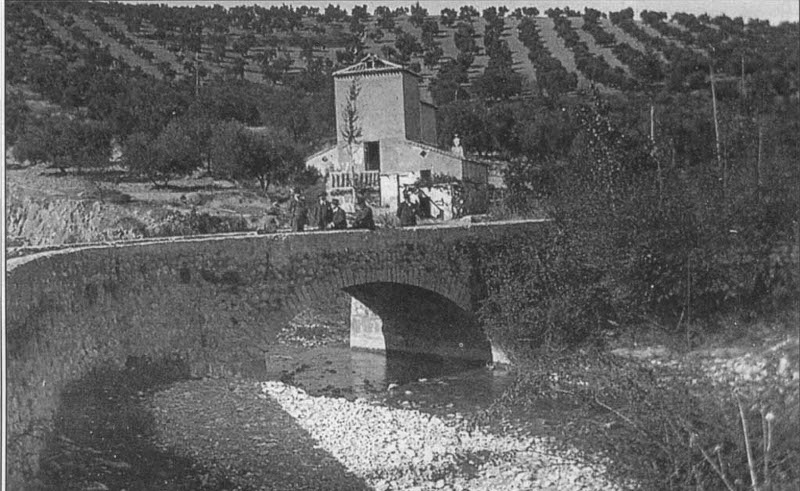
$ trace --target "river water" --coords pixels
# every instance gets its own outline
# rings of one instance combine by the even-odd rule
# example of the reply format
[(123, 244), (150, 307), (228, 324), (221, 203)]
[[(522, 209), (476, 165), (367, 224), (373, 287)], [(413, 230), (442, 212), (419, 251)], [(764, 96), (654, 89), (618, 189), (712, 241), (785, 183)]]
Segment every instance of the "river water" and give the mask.
[(279, 380), (303, 389), (310, 394), (342, 397), (352, 400), (358, 398), (381, 402), (389, 405), (423, 409), (432, 412), (461, 412), (468, 413), (485, 408), (508, 387), (513, 378), (510, 372), (501, 367), (496, 367), (470, 361), (404, 353), (391, 353), (351, 350), (347, 345), (338, 344), (308, 348), (285, 345), (266, 355), (264, 365), (247, 375), (262, 380)]

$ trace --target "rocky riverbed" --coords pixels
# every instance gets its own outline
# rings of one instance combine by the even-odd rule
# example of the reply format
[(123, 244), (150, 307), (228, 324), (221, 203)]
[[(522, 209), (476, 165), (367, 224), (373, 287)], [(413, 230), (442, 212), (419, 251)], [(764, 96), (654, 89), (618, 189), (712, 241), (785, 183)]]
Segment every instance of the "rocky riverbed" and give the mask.
[(320, 446), (340, 461), (351, 471), (379, 490), (396, 489), (503, 490), (548, 489), (617, 489), (603, 478), (604, 468), (583, 463), (573, 454), (558, 453), (544, 439), (521, 435), (497, 436), (467, 425), (458, 413), (444, 418), (413, 410), (395, 409), (372, 404), (363, 399), (353, 401), (324, 397), (311, 397), (302, 390), (277, 382), (265, 382), (260, 385), (264, 395), (275, 401), (318, 441)]
[(604, 467), (583, 462), (575, 453), (557, 451), (544, 439), (516, 433), (499, 436), (471, 426), (459, 413), (440, 417), (415, 410), (389, 407), (363, 399), (349, 400), (322, 396), (311, 396), (301, 389), (277, 381), (259, 382), (205, 380), (181, 383), (152, 397), (152, 406), (163, 447), (187, 454), (204, 465), (222, 472), (242, 489), (353, 489), (404, 490), (443, 489), (448, 490), (619, 489), (604, 478)]

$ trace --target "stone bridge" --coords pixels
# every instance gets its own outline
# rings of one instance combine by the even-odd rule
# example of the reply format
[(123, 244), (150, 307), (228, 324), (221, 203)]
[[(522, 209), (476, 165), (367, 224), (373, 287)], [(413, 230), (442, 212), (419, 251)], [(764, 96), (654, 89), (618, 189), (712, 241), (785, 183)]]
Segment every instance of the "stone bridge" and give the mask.
[(326, 307), (351, 310), (351, 345), (355, 347), (440, 354), (487, 361), (493, 358), (491, 344), (474, 315), (486, 289), (480, 272), (483, 259), (474, 245), (501, 246), (513, 237), (542, 235), (545, 227), (539, 220), (476, 224), (460, 227), (425, 227), (376, 231), (311, 232), (294, 234), (236, 235), (77, 247), (8, 260), (6, 297), (8, 470), (12, 474), (29, 476), (35, 471), (37, 455), (65, 385), (101, 365), (123, 365), (129, 356), (167, 357), (177, 355), (188, 361), (196, 375), (221, 370), (233, 374), (255, 361), (262, 363), (280, 328), (306, 307)]

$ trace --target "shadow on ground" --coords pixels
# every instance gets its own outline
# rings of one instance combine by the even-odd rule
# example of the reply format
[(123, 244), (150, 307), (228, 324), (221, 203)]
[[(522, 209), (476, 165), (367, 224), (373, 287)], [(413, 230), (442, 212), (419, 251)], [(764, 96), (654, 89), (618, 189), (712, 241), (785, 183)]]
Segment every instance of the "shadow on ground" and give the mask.
[[(41, 459), (41, 475), (31, 489), (56, 490), (165, 490), (336, 489), (349, 490), (368, 489), (364, 482), (352, 475), (334, 458), (314, 446), (316, 442), (286, 414), (269, 401), (259, 399), (257, 390), (239, 390), (222, 380), (190, 380), (188, 368), (180, 360), (164, 360), (130, 359), (126, 368), (99, 368), (66, 388), (54, 421), (54, 428)], [(258, 445), (263, 441), (276, 442), (270, 446)]]

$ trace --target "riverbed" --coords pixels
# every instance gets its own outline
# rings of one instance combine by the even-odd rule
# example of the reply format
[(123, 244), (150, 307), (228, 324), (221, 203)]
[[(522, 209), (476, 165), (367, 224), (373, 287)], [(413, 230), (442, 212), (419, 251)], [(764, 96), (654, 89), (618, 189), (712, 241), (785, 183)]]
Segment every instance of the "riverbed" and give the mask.
[(209, 379), (182, 382), (153, 395), (149, 402), (158, 428), (158, 443), (164, 449), (187, 455), (206, 466), (234, 474), (241, 489), (369, 489), (388, 490), (439, 489), (451, 490), (616, 489), (604, 476), (604, 466), (585, 463), (573, 452), (557, 450), (548, 439), (532, 435), (529, 428), (475, 426), (472, 417), (487, 409), (513, 381), (513, 373), (503, 366), (412, 354), (353, 351), (335, 337), (311, 346), (289, 341), (265, 355), (263, 364), (237, 380)]
[(408, 354), (352, 351), (347, 345), (345, 325), (316, 326), (313, 337), (294, 335), (290, 325), (279, 342), (246, 372), (227, 377), (190, 378), (178, 360), (155, 367), (131, 365), (122, 370), (101, 370), (72, 387), (62, 405), (55, 433), (43, 465), (42, 489), (340, 490), (375, 489), (515, 490), (532, 489), (616, 489), (604, 476), (604, 465), (584, 463), (575, 453), (556, 448), (530, 428), (507, 425), (476, 425), (473, 417), (488, 408), (514, 380), (507, 367)]

